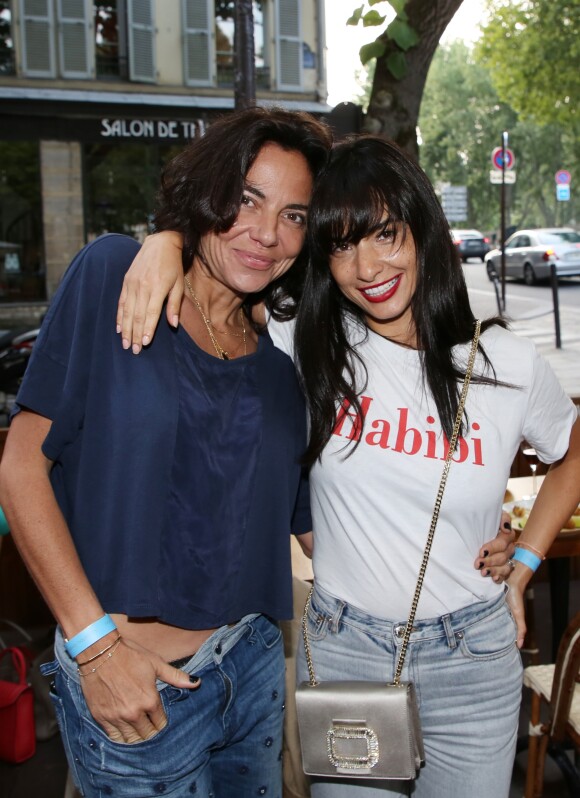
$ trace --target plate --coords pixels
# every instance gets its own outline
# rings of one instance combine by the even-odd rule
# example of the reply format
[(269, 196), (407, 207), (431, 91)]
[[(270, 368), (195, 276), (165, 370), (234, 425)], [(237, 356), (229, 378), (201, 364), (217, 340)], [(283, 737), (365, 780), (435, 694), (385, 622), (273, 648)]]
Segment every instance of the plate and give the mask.
[[(503, 504), (503, 510), (510, 514), (512, 526), (516, 531), (520, 531), (524, 529), (526, 521), (533, 506), (534, 501), (534, 497), (525, 497), (521, 499), (509, 502)], [(575, 534), (580, 533), (580, 516), (574, 515), (573, 517), (576, 523), (575, 528), (565, 528), (560, 531), (560, 534)], [(514, 508), (521, 508), (522, 513), (514, 512)]]
[[(517, 530), (522, 530), (524, 527), (534, 502), (534, 498), (526, 497), (519, 500), (508, 502), (503, 505), (503, 510), (510, 514), (513, 528)], [(514, 508), (522, 508), (523, 512), (523, 515), (514, 514)]]

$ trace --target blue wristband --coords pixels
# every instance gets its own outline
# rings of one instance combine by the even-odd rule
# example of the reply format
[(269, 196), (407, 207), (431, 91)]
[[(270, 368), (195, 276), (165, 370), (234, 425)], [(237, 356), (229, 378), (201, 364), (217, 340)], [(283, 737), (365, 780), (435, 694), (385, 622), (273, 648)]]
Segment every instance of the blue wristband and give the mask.
[(512, 556), (512, 560), (520, 561), (534, 572), (538, 569), (542, 561), (541, 558), (526, 549), (522, 548), (516, 546), (514, 555)]
[(82, 630), (72, 638), (64, 641), (65, 648), (70, 657), (74, 658), (100, 639), (117, 628), (114, 622), (108, 614), (105, 615)]

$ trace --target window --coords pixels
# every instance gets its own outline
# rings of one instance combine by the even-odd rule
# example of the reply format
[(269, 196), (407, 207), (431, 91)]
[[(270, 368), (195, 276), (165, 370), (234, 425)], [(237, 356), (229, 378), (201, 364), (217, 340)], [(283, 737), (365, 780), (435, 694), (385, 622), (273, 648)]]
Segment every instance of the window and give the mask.
[(0, 75), (15, 75), (14, 49), (12, 35), (12, 20), (9, 0), (0, 0)]
[(277, 66), (277, 88), (284, 90), (300, 90), (302, 86), (302, 44), (300, 4), (299, 0), (276, 0), (276, 44)]
[(94, 7), (96, 78), (113, 79), (128, 79), (127, 37), (125, 4), (123, 0), (109, 0), (109, 2), (95, 2)]
[(110, 0), (106, 2), (94, 2), (90, 0), (19, 0), (22, 32), (23, 74), (28, 77), (63, 78), (80, 79), (93, 77), (129, 79), (142, 82), (156, 82), (154, 35), (153, 0)]
[(38, 143), (32, 142), (0, 141), (0, 302), (44, 300), (45, 288), (41, 199), (40, 158)]
[[(185, 81), (187, 85), (208, 86), (216, 85), (221, 88), (232, 88), (234, 84), (235, 55), (234, 36), (235, 2), (231, 0), (182, 0)], [(257, 89), (272, 90), (272, 66), (269, 55), (271, 51), (276, 53), (277, 88), (283, 90), (302, 91), (303, 49), (301, 23), (301, 3), (297, 0), (254, 0), (252, 4), (254, 29), (255, 74)], [(271, 29), (275, 33), (274, 47), (269, 46), (268, 33)]]
[[(217, 84), (221, 87), (234, 87), (234, 2), (215, 2), (215, 31), (217, 74)], [(256, 84), (257, 88), (270, 89), (270, 72), (266, 62), (266, 56), (264, 44), (264, 7), (267, 3), (254, 0), (252, 4), (254, 31), (254, 51)]]
[(87, 241), (105, 232), (117, 232), (132, 236), (141, 241), (150, 230), (150, 223), (160, 182), (160, 175), (165, 162), (183, 150), (183, 144), (169, 145), (149, 143), (108, 143), (86, 144), (84, 150), (85, 216)]
[(86, 78), (92, 76), (93, 52), (91, 34), (92, 4), (91, 0), (20, 0), (23, 64), (23, 74), (28, 77), (45, 77)]
[(213, 84), (213, 42), (210, 27), (210, 21), (213, 15), (212, 0), (182, 0), (182, 16), (185, 81), (186, 85), (208, 86)]
[(155, 82), (156, 76), (154, 37), (155, 32), (153, 6), (153, 0), (127, 0), (127, 17), (129, 37), (129, 55), (130, 79), (134, 81), (149, 82)]

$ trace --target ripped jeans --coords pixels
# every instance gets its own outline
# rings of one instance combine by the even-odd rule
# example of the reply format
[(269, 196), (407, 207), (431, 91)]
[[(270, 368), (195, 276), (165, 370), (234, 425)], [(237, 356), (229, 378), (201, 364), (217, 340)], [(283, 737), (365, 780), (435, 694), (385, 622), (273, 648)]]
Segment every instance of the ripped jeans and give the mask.
[(56, 660), (41, 667), (45, 675), (53, 674), (52, 696), (70, 768), (77, 787), (86, 798), (150, 798), (161, 796), (176, 798), (248, 798), (263, 795), (273, 798), (282, 798), (282, 735), (284, 700), (284, 658), (281, 632), (277, 625), (263, 615), (250, 615), (233, 626), (219, 628), (181, 669), (188, 673), (199, 675), (203, 684), (196, 690), (179, 689), (159, 681), (158, 687), (168, 723), (158, 734), (145, 741), (129, 744), (112, 741), (90, 715), (83, 696), (75, 663), (66, 653), (59, 632), (55, 644)]

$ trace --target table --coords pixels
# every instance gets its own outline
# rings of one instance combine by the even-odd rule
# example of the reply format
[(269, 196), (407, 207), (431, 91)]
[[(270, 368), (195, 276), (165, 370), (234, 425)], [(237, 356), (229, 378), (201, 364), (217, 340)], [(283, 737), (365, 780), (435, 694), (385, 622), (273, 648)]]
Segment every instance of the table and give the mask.
[[(556, 660), (557, 651), (560, 640), (568, 623), (569, 611), (570, 558), (580, 555), (580, 529), (573, 531), (561, 532), (552, 545), (546, 555), (549, 577), (551, 608), (552, 636), (552, 663)], [(532, 495), (532, 477), (519, 477), (508, 480), (507, 490), (512, 494), (514, 501)], [(527, 639), (523, 649), (531, 650), (535, 649), (535, 643)], [(537, 489), (541, 485), (544, 477), (540, 475), (537, 479)], [(529, 624), (530, 628), (533, 634), (533, 624)]]

